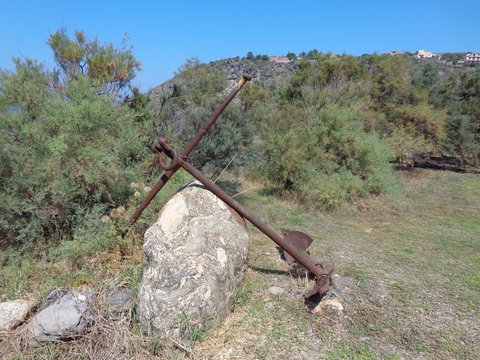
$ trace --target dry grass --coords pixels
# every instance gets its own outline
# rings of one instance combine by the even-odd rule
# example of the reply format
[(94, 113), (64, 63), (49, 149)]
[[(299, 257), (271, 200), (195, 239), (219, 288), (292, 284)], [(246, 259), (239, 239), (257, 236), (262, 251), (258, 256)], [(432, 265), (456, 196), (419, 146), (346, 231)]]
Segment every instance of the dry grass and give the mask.
[(13, 331), (0, 336), (0, 358), (5, 359), (119, 359), (150, 359), (155, 357), (162, 358), (174, 358), (181, 359), (194, 354), (187, 346), (172, 339), (162, 339), (145, 337), (138, 328), (133, 299), (126, 304), (121, 312), (113, 313), (108, 310), (108, 295), (113, 289), (127, 285), (117, 279), (98, 284), (95, 302), (94, 315), (92, 319), (92, 325), (87, 332), (77, 339), (66, 342), (51, 343), (40, 347), (32, 347), (29, 343), (29, 334), (30, 330), (28, 321)]
[[(283, 201), (258, 189), (244, 193), (238, 199), (274, 229), (291, 228), (307, 232), (316, 240), (310, 249), (314, 258), (336, 264), (337, 273), (357, 279), (352, 301), (345, 304), (343, 316), (309, 314), (300, 294), (311, 284), (305, 278), (292, 276), (287, 265), (280, 261), (275, 245), (256, 229), (250, 228), (252, 241), (248, 269), (243, 284), (235, 296), (235, 309), (221, 326), (179, 343), (169, 340), (147, 339), (138, 331), (134, 305), (116, 321), (105, 315), (105, 296), (116, 286), (127, 285), (135, 289), (140, 276), (141, 246), (139, 241), (126, 256), (114, 251), (91, 260), (97, 275), (84, 281), (99, 293), (98, 314), (92, 331), (83, 338), (67, 343), (52, 344), (35, 350), (25, 345), (24, 337), (25, 327), (21, 327), (0, 342), (1, 353), (4, 358), (44, 358), (129, 359), (133, 358), (200, 359), (376, 359), (435, 359), (440, 358), (477, 359), (480, 348), (480, 176), (421, 170), (399, 174), (405, 193), (391, 198), (378, 198), (332, 214), (324, 214), (309, 210), (291, 201)], [(271, 295), (266, 290), (272, 286), (279, 286), (287, 290), (285, 295)], [(23, 291), (38, 296), (42, 293), (33, 286), (22, 286)], [(49, 274), (54, 273), (49, 266), (43, 265)], [(244, 190), (257, 184), (243, 184)], [(29, 279), (34, 283), (35, 275)]]
[[(476, 359), (480, 349), (480, 277), (480, 178), (474, 175), (427, 171), (399, 173), (405, 189), (404, 194), (391, 198), (378, 198), (359, 204), (363, 210), (346, 209), (327, 215), (302, 209), (299, 205), (257, 192), (246, 194), (242, 200), (247, 207), (255, 205), (256, 213), (278, 231), (283, 227), (297, 228), (311, 234), (316, 240), (312, 246), (312, 253), (315, 258), (335, 263), (341, 275), (355, 277), (359, 286), (353, 293), (354, 301), (345, 304), (344, 316), (339, 318), (320, 317), (309, 314), (302, 303), (299, 295), (305, 284), (278, 270), (286, 270), (284, 263), (279, 263), (274, 244), (252, 228), (253, 244), (244, 286), (250, 290), (249, 296), (235, 311), (223, 326), (210, 332), (206, 340), (194, 348), (201, 349), (206, 358), (292, 358), (364, 359), (379, 358), (445, 358)], [(266, 289), (273, 285), (287, 289), (288, 295), (279, 297), (267, 294)]]

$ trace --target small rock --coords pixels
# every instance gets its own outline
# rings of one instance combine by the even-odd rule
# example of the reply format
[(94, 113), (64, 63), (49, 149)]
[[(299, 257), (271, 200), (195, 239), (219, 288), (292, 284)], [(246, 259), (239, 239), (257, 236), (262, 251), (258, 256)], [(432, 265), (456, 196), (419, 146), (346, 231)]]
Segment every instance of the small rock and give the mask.
[(355, 279), (351, 277), (341, 276), (337, 274), (332, 275), (332, 279), (335, 285), (340, 289), (345, 292), (349, 292), (358, 286), (358, 281)]
[(340, 301), (336, 298), (331, 298), (333, 299), (324, 300), (322, 299), (318, 305), (310, 311), (314, 314), (334, 313), (340, 316), (343, 312), (343, 306)]
[(298, 299), (296, 298), (301, 297), (302, 293), (298, 290), (296, 289), (292, 289), (288, 294), (291, 299)]
[(14, 329), (18, 325), (23, 322), (29, 313), (33, 308), (35, 304), (34, 302), (26, 300), (17, 299), (12, 301), (4, 302), (0, 303), (0, 331), (5, 331)]
[(31, 328), (31, 337), (30, 342), (32, 346), (39, 346), (43, 343), (52, 341), (65, 340), (76, 338), (88, 331), (88, 327), (93, 323), (93, 300), (94, 296), (92, 290), (88, 289), (82, 291), (74, 290), (64, 295), (35, 316), (30, 324)]
[(116, 288), (110, 295), (108, 300), (109, 302), (109, 311), (113, 313), (117, 313), (122, 311), (127, 303), (131, 300), (133, 296), (133, 292), (131, 289), (125, 288)]
[(272, 286), (266, 291), (269, 293), (275, 295), (280, 295), (285, 293), (285, 289), (276, 286)]
[(105, 223), (109, 223), (111, 220), (109, 216), (107, 215), (103, 215), (100, 220), (101, 220), (101, 222)]
[(325, 296), (326, 299), (328, 299), (332, 297), (333, 296), (337, 297), (340, 301), (345, 301), (347, 302), (352, 300), (353, 299), (352, 296), (347, 293), (343, 291), (339, 288), (335, 286), (329, 290)]

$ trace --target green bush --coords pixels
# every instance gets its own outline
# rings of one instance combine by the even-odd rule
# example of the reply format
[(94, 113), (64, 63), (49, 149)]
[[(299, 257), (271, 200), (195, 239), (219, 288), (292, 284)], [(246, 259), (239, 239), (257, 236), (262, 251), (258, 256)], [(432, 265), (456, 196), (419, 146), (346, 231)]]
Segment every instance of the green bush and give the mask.
[(53, 92), (49, 87), (49, 73), (33, 62), (18, 63), (16, 73), (2, 75), (0, 82), (0, 142), (3, 146), (0, 150), (1, 174), (0, 232), (12, 241), (16, 240), (23, 243), (53, 238), (60, 238), (71, 235), (79, 216), (100, 205), (107, 209), (122, 205), (132, 193), (129, 184), (140, 176), (138, 164), (146, 152), (141, 138), (142, 130), (135, 111), (122, 104), (113, 104), (111, 96), (99, 96), (86, 77), (71, 81), (66, 84), (63, 92)]
[(480, 163), (480, 142), (476, 141), (475, 134), (480, 132), (480, 127), (475, 124), (469, 116), (461, 115), (457, 115), (453, 116), (448, 116), (446, 123), (447, 139), (445, 143), (446, 152), (460, 156), (466, 164), (477, 165)]
[(392, 151), (374, 135), (363, 132), (363, 125), (354, 110), (330, 105), (318, 110), (310, 108), (304, 111), (293, 106), (285, 108), (278, 114), (272, 116), (265, 126), (265, 132), (267, 151), (267, 175), (273, 182), (297, 191), (301, 198), (319, 208), (332, 208), (344, 202), (388, 191), (395, 185), (390, 162)]
[(409, 134), (415, 137), (421, 137), (433, 144), (439, 145), (442, 141), (444, 137), (444, 128), (446, 116), (446, 112), (435, 110), (430, 105), (423, 103), (424, 104), (412, 105), (393, 105), (389, 111), (390, 123), (390, 129), (398, 129), (403, 128)]
[(386, 141), (394, 153), (394, 158), (395, 162), (403, 166), (413, 166), (413, 158), (416, 153), (432, 152), (434, 149), (431, 143), (423, 137), (413, 135), (403, 128), (396, 128), (391, 131)]
[[(154, 111), (157, 124), (156, 133), (170, 138), (178, 149), (182, 149), (204, 125), (207, 120), (225, 98), (229, 84), (225, 72), (207, 64), (202, 64), (197, 60), (193, 59), (186, 62), (180, 69), (171, 90), (164, 93), (151, 103)], [(245, 100), (242, 107), (237, 101), (233, 101), (222, 114), (216, 123), (211, 127), (202, 140), (195, 148), (189, 157), (189, 162), (209, 175), (215, 174), (222, 170), (235, 155), (252, 142), (253, 128), (251, 122), (242, 115), (248, 110)]]

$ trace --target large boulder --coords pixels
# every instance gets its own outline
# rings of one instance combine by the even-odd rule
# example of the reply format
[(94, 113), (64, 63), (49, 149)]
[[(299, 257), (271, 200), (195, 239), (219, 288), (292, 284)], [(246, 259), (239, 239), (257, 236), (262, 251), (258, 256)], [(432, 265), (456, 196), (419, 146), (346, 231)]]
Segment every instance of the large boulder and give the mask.
[(229, 313), (233, 296), (243, 277), (248, 253), (249, 238), (243, 219), (213, 194), (197, 183), (193, 183), (174, 195), (165, 206), (157, 222), (146, 231), (144, 247), (144, 269), (139, 294), (139, 317), (141, 326), (145, 333), (164, 337), (183, 338), (193, 331), (214, 326), (222, 321)]

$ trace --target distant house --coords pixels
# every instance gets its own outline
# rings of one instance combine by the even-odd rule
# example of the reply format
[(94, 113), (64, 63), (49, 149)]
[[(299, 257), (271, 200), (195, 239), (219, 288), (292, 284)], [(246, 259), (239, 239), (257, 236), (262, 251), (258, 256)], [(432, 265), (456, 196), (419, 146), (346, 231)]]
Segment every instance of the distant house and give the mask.
[(283, 63), (289, 63), (291, 61), (288, 57), (284, 56), (271, 56), (269, 59), (270, 62)]
[(431, 58), (437, 55), (433, 53), (423, 50), (418, 50), (417, 53), (417, 58), (421, 58), (423, 59), (427, 58)]
[(464, 61), (467, 62), (480, 62), (480, 53), (469, 53), (465, 55), (465, 57)]

